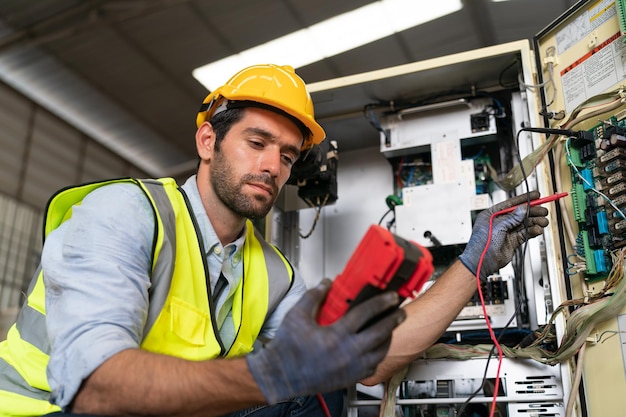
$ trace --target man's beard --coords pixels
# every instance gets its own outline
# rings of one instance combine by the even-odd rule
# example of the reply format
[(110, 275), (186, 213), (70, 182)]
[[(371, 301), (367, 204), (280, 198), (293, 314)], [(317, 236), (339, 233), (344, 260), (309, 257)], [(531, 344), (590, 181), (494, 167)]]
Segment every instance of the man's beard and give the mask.
[[(264, 218), (271, 209), (277, 195), (277, 186), (269, 174), (265, 175), (258, 175), (246, 174), (237, 183), (233, 177), (233, 170), (231, 165), (223, 156), (220, 151), (216, 151), (210, 165), (210, 180), (213, 188), (217, 196), (229, 209), (243, 217), (255, 220)], [(262, 183), (273, 189), (273, 196), (270, 201), (260, 197), (250, 197), (242, 193), (241, 190), (246, 182)]]

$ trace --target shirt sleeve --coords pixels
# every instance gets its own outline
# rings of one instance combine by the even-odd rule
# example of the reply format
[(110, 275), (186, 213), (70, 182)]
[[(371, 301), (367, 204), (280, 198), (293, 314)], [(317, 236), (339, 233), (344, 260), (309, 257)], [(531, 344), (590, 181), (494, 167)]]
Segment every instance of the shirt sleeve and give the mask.
[(50, 361), (47, 370), (52, 402), (65, 409), (75, 396), (83, 380), (106, 360), (122, 350), (138, 347), (143, 336), (143, 326), (147, 316), (153, 239), (155, 222), (153, 209), (143, 191), (137, 185), (120, 183), (104, 186), (90, 193), (79, 206), (74, 206), (72, 217), (47, 236), (42, 253), (42, 263), (46, 293), (47, 330), (51, 345)]
[(287, 313), (300, 299), (307, 289), (305, 282), (298, 270), (294, 268), (294, 280), (290, 289), (263, 326), (259, 335), (259, 341), (264, 343), (272, 339)]

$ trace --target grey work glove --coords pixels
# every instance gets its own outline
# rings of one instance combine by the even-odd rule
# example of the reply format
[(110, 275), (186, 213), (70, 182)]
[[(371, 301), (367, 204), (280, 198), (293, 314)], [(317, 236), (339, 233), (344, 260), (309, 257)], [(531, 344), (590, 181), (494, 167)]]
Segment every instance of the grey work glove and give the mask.
[(378, 295), (351, 308), (342, 318), (327, 326), (322, 326), (317, 323), (316, 319), (319, 308), (332, 283), (329, 279), (324, 279), (320, 285), (308, 291), (297, 304), (286, 315), (274, 338), (261, 350), (247, 356), (248, 367), (269, 404), (273, 404), (293, 397), (328, 392), (347, 387), (373, 374), (377, 366), (387, 353), (394, 328), (403, 321), (406, 315), (402, 309), (395, 308), (399, 302), (397, 294), (390, 292)]
[(547, 215), (548, 211), (545, 207), (539, 206), (530, 207), (529, 213), (527, 217), (528, 208), (527, 201), (539, 198), (539, 192), (531, 191), (530, 193), (517, 196), (495, 205), (479, 213), (474, 224), (471, 236), (464, 251), (459, 258), (463, 265), (475, 274), (477, 270), (480, 257), (487, 243), (490, 219), (492, 214), (520, 204), (513, 212), (496, 216), (493, 220), (491, 240), (481, 266), (480, 278), (485, 279), (512, 261), (515, 250), (528, 239), (538, 236), (548, 224)]

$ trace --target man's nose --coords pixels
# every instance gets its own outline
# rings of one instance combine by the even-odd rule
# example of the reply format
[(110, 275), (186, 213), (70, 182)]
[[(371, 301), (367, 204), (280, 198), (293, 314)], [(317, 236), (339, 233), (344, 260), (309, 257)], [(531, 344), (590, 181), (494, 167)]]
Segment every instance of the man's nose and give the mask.
[(281, 155), (280, 150), (276, 149), (267, 149), (263, 154), (260, 159), (260, 170), (263, 172), (267, 172), (274, 177), (278, 176), (280, 174), (281, 166)]

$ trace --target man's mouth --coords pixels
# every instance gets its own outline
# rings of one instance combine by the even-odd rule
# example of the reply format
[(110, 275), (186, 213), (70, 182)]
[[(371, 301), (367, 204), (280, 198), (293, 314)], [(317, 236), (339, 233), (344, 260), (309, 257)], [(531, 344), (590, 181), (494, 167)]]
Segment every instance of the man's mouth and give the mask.
[(257, 183), (249, 182), (251, 183), (247, 183), (254, 188), (264, 191), (266, 193), (270, 196), (274, 196), (275, 194), (274, 188), (270, 185), (263, 183)]

